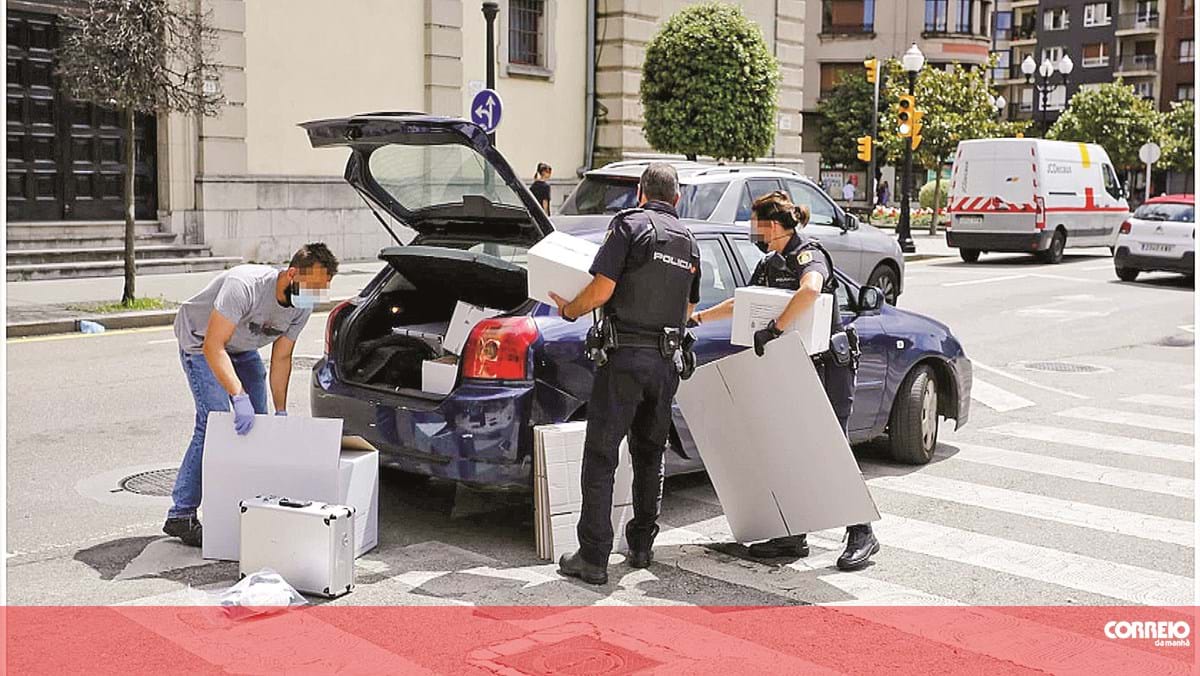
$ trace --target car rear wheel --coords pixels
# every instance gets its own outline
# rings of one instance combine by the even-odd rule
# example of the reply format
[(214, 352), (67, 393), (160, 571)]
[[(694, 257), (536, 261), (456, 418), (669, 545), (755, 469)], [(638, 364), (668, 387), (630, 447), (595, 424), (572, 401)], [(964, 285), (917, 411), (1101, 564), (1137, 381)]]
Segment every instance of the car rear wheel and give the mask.
[(972, 249), (960, 248), (959, 251), (961, 259), (965, 262), (970, 263), (978, 262), (980, 255), (980, 250)]
[(892, 458), (899, 462), (910, 464), (927, 464), (932, 458), (936, 447), (939, 427), (937, 383), (931, 368), (923, 364), (913, 369), (904, 380), (894, 401), (889, 426), (890, 449)]
[(881, 264), (875, 268), (867, 282), (868, 286), (873, 286), (879, 288), (883, 293), (884, 298), (889, 305), (896, 305), (898, 298), (899, 280), (896, 271), (888, 265)]
[(1049, 248), (1038, 253), (1038, 257), (1041, 262), (1051, 264), (1057, 264), (1062, 261), (1065, 248), (1066, 233), (1061, 230), (1056, 230), (1051, 241)]
[(1117, 277), (1121, 280), (1127, 282), (1135, 282), (1140, 272), (1140, 270), (1134, 268), (1118, 267), (1115, 270)]

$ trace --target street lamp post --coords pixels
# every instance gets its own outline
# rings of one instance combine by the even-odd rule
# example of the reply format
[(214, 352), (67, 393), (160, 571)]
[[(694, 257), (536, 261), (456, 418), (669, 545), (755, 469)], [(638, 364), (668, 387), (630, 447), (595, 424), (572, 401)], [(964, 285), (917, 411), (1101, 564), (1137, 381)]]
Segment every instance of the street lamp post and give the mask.
[(991, 98), (991, 102), (996, 112), (997, 118), (1002, 118), (1004, 109), (1007, 105), (1007, 102), (1003, 94), (995, 97)]
[[(911, 135), (905, 137), (905, 166), (903, 183), (901, 195), (901, 209), (900, 218), (897, 229), (897, 235), (902, 252), (907, 253), (915, 252), (915, 244), (912, 239), (911, 232), (911, 200), (913, 169), (913, 155), (912, 140)], [(908, 76), (908, 95), (914, 95), (917, 76), (924, 64), (925, 57), (914, 42), (901, 59), (902, 66)]]
[[(483, 0), (481, 10), (486, 22), (486, 51), (485, 55), (486, 65), (486, 88), (495, 91), (495, 45), (494, 24), (499, 11), (498, 3), (493, 0)], [(489, 135), (489, 140), (494, 146), (495, 142), (495, 131)]]
[[(1069, 76), (1073, 69), (1074, 64), (1068, 55), (1064, 54), (1057, 64), (1053, 64), (1048, 57), (1044, 57), (1040, 67), (1034, 60), (1032, 55), (1027, 55), (1020, 67), (1027, 84), (1032, 84), (1040, 96), (1040, 112), (1043, 137), (1047, 133), (1049, 125), (1047, 117), (1048, 95), (1059, 86), (1067, 87), (1069, 83)], [(1055, 74), (1059, 75), (1060, 82), (1054, 83)]]

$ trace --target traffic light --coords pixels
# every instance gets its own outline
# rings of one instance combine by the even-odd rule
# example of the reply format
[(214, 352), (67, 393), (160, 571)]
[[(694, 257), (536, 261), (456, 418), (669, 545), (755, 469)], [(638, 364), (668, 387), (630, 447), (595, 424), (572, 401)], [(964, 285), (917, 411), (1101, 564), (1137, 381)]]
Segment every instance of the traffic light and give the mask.
[(912, 115), (911, 128), (911, 137), (912, 149), (915, 151), (920, 144), (922, 139), (921, 134), (922, 122), (925, 112), (914, 110)]
[(878, 68), (878, 60), (874, 58), (870, 58), (863, 61), (863, 64), (866, 70), (866, 82), (873, 84), (876, 82), (876, 75)]
[(857, 156), (859, 160), (869, 163), (871, 161), (873, 140), (871, 136), (868, 135), (857, 138)]
[(897, 115), (898, 132), (901, 137), (908, 137), (912, 135), (914, 113), (916, 112), (915, 105), (915, 97), (911, 95), (901, 95), (899, 99)]

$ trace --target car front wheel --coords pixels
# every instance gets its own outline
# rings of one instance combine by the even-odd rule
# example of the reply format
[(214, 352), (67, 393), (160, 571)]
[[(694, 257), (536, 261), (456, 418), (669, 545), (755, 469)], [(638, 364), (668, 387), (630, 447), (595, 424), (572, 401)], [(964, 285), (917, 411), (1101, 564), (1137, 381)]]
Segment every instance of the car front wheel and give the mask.
[(897, 304), (898, 297), (899, 281), (896, 271), (888, 265), (878, 265), (871, 274), (867, 284), (869, 286), (873, 286), (881, 290), (887, 303), (894, 306)]
[(961, 259), (965, 262), (972, 263), (979, 261), (981, 251), (977, 249), (970, 249), (960, 248), (959, 251)]
[(924, 364), (913, 369), (904, 380), (894, 400), (889, 426), (890, 450), (894, 460), (908, 464), (927, 464), (932, 458), (936, 447), (939, 427), (937, 383), (931, 368)]

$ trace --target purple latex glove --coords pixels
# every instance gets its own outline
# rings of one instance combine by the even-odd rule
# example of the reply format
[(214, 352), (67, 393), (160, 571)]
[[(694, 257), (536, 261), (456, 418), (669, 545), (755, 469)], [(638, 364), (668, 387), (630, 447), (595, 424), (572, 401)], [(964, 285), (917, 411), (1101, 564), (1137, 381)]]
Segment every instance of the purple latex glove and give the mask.
[(254, 423), (255, 411), (252, 403), (248, 394), (243, 393), (235, 396), (232, 399), (234, 414), (234, 424), (235, 430), (238, 435), (246, 435), (251, 429)]

